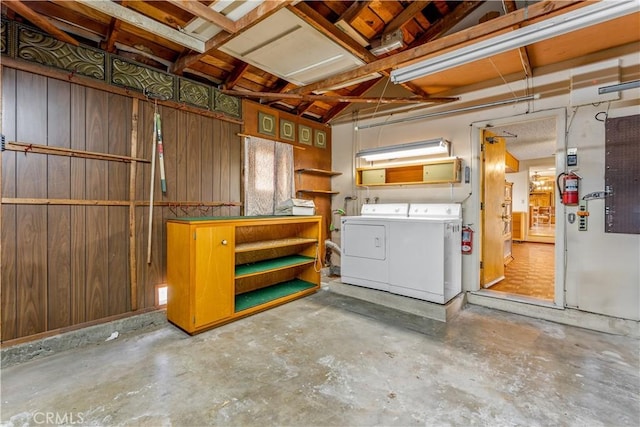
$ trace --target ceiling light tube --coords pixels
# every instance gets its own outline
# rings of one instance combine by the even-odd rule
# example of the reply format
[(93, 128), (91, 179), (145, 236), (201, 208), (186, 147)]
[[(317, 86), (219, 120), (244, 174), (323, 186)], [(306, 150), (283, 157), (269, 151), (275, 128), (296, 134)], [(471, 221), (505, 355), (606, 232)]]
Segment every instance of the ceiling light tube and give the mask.
[(491, 107), (504, 105), (537, 99), (541, 96), (538, 94), (512, 98), (491, 102), (448, 110), (433, 112), (411, 117), (387, 121), (365, 125), (358, 125), (353, 129), (358, 130), (372, 128), (387, 125), (402, 123), (410, 121), (423, 119), (476, 110)]
[(606, 94), (640, 87), (640, 80), (636, 80), (613, 85), (601, 87), (598, 90), (598, 94)]
[(636, 0), (627, 1), (613, 0), (603, 0), (594, 4), (520, 28), (504, 34), (472, 44), (438, 56), (424, 60), (414, 64), (396, 69), (391, 72), (391, 80), (396, 84), (403, 83), (465, 64), (479, 60), (571, 32), (593, 25), (640, 11), (640, 3)]
[(410, 143), (390, 146), (366, 149), (359, 151), (355, 157), (361, 157), (368, 161), (373, 161), (412, 157), (439, 154), (449, 154), (449, 142), (440, 138), (431, 140)]

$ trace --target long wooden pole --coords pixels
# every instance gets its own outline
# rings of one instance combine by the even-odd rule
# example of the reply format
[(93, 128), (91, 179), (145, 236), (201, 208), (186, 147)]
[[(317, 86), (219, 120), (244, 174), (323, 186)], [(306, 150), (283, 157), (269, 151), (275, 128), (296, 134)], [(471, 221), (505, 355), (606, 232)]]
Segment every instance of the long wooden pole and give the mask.
[[(128, 200), (108, 200), (86, 199), (61, 199), (39, 198), (16, 198), (4, 197), (0, 200), (2, 204), (21, 205), (60, 205), (83, 206), (129, 206), (132, 202)], [(242, 206), (242, 203), (238, 202), (212, 201), (214, 202), (184, 201), (155, 201), (154, 206), (183, 207), (209, 207), (232, 206)], [(148, 201), (134, 201), (135, 206), (148, 206)]]
[(95, 152), (43, 145), (12, 141), (6, 143), (6, 149), (10, 151), (24, 152), (25, 154), (32, 153), (73, 157), (92, 159), (110, 161), (132, 162), (134, 161), (148, 163), (151, 161), (141, 158), (116, 155), (112, 154)]
[(289, 99), (305, 101), (319, 101), (330, 102), (353, 103), (390, 104), (407, 104), (430, 103), (446, 103), (459, 100), (459, 97), (419, 97), (415, 96), (407, 97), (370, 97), (327, 95), (311, 95), (292, 93), (253, 92), (239, 90), (221, 90), (221, 92), (228, 95), (251, 98), (285, 99)]
[[(136, 250), (136, 206), (135, 202), (136, 190), (136, 175), (137, 163), (134, 159), (130, 165), (129, 196), (129, 256), (130, 278), (130, 290), (131, 310), (136, 311), (138, 307), (137, 302), (137, 273)], [(137, 155), (138, 121), (139, 100), (133, 97), (132, 104), (131, 144), (130, 153), (133, 158)]]
[(157, 136), (157, 126), (155, 118), (155, 114), (157, 114), (157, 104), (155, 104), (153, 127), (152, 159), (151, 163), (150, 186), (149, 211), (148, 230), (147, 255), (147, 264), (151, 264), (152, 240), (153, 215), (154, 197), (155, 169), (155, 165)]

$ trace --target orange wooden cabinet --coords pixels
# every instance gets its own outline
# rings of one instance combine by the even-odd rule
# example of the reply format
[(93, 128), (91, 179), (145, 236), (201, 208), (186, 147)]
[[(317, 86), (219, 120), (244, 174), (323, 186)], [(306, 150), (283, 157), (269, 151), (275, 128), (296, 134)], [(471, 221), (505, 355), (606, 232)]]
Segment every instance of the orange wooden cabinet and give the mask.
[(191, 218), (167, 220), (167, 283), (168, 287), (167, 316), (169, 321), (191, 334), (203, 331), (315, 292), (320, 287), (320, 246), (321, 216), (290, 216), (286, 217), (249, 217)]

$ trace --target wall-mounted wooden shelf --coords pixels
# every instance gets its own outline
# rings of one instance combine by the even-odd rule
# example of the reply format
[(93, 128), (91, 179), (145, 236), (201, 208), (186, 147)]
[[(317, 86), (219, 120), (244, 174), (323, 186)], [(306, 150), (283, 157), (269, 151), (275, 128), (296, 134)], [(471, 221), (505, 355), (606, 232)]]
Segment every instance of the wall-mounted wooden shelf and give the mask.
[(299, 193), (311, 194), (320, 195), (335, 195), (340, 193), (336, 191), (319, 190), (303, 189), (302, 189), (296, 191)]
[(461, 159), (457, 158), (448, 158), (446, 159), (436, 160), (408, 165), (356, 168), (356, 185), (361, 186), (383, 186), (392, 185), (425, 184), (456, 183), (461, 181)]
[(304, 173), (316, 175), (327, 176), (335, 176), (340, 175), (343, 173), (341, 172), (333, 171), (320, 169), (310, 168), (305, 168), (301, 169), (296, 169), (295, 172), (298, 173)]
[[(314, 168), (302, 168), (294, 170), (300, 178), (301, 173), (302, 174), (314, 175), (320, 177), (331, 177), (343, 174), (340, 172)], [(328, 196), (338, 194), (338, 192), (326, 190), (308, 189), (301, 189), (296, 191), (298, 193)], [(311, 181), (311, 185), (318, 184), (317, 179)], [(298, 180), (298, 185), (300, 185), (302, 181)]]

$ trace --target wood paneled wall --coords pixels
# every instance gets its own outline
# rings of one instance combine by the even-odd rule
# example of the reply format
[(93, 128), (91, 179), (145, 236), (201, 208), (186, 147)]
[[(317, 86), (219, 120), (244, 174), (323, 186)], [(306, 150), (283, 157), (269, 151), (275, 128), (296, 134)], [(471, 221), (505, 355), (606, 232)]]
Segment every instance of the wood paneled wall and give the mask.
[[(2, 152), (1, 291), (2, 342), (109, 317), (131, 311), (134, 305), (141, 309), (155, 306), (155, 286), (164, 283), (166, 261), (165, 219), (174, 217), (239, 215), (240, 207), (179, 207), (187, 202), (240, 203), (241, 145), (239, 125), (167, 107), (157, 107), (161, 113), (167, 183), (167, 194), (161, 193), (157, 166), (154, 198), (160, 205), (155, 207), (152, 238), (152, 262), (147, 264), (147, 230), (151, 164), (136, 163), (135, 194), (129, 194), (131, 163), (8, 151)], [(137, 153), (131, 153), (132, 98), (5, 67), (2, 71), (2, 131), (6, 140), (151, 159), (154, 103), (140, 101), (137, 125)], [(135, 206), (135, 248), (130, 245), (129, 201)], [(136, 276), (131, 280), (129, 250), (136, 251)], [(137, 305), (131, 302), (132, 281), (137, 285)], [(27, 203), (14, 199), (43, 199)]]

